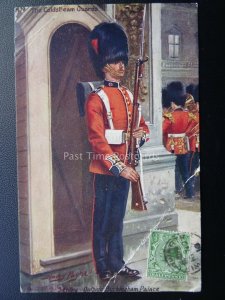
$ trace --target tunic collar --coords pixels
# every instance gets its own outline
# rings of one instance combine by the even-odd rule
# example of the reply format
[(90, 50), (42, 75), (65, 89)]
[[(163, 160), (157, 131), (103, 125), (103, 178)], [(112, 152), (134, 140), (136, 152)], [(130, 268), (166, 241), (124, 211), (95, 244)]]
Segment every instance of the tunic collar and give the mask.
[(104, 85), (108, 87), (112, 87), (119, 88), (120, 87), (120, 83), (118, 82), (112, 81), (104, 80)]
[(179, 106), (177, 108), (172, 111), (185, 111), (185, 109), (183, 107)]

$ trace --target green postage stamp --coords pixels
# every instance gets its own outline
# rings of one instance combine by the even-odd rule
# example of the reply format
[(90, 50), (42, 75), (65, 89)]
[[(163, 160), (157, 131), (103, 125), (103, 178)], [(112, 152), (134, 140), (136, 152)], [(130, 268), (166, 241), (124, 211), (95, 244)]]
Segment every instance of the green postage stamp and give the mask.
[(149, 256), (148, 261), (147, 276), (149, 277), (165, 279), (174, 280), (185, 280), (187, 279), (190, 248), (190, 233), (175, 232), (169, 231), (155, 230), (150, 233), (149, 248)]

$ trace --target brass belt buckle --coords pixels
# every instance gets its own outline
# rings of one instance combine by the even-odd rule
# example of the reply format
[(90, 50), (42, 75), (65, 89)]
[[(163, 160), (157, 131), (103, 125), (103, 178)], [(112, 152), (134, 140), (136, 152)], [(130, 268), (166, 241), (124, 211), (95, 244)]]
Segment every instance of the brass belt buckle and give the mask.
[(123, 140), (124, 142), (129, 141), (130, 137), (130, 134), (126, 132), (123, 132)]

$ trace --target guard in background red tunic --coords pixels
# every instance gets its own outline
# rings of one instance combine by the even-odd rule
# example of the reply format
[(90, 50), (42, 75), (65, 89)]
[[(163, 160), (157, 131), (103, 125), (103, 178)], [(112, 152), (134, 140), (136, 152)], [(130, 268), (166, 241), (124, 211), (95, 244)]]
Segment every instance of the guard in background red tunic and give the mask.
[[(137, 279), (140, 278), (140, 272), (127, 267), (123, 259), (123, 241), (122, 237), (123, 221), (125, 213), (130, 181), (137, 181), (139, 174), (128, 165), (128, 146), (132, 112), (132, 95), (129, 90), (120, 84), (125, 72), (125, 67), (128, 62), (128, 46), (127, 37), (122, 27), (115, 23), (108, 23), (104, 22), (96, 26), (90, 34), (89, 49), (91, 58), (97, 74), (100, 78), (105, 79), (104, 85), (89, 95), (86, 105), (86, 110), (88, 133), (88, 138), (93, 150), (93, 158), (90, 165), (90, 171), (95, 174), (94, 184), (95, 194), (95, 199), (93, 209), (93, 253), (96, 270), (101, 280), (107, 280), (116, 272), (122, 275)], [(143, 118), (140, 118), (140, 127), (134, 131), (134, 136), (140, 139), (141, 145), (145, 142), (149, 130)]]
[[(185, 108), (189, 111), (189, 115), (191, 119), (191, 122), (186, 132), (189, 139), (190, 149), (190, 158), (189, 165), (190, 175), (194, 175), (196, 171), (199, 166), (200, 161), (199, 158), (200, 148), (199, 127), (199, 109), (198, 100), (196, 97), (196, 102), (193, 96), (189, 94), (186, 99), (185, 104)], [(191, 180), (192, 185), (193, 189), (193, 193), (195, 193), (195, 188), (196, 176), (194, 176)]]
[(186, 193), (185, 198), (189, 200), (193, 200), (193, 190), (190, 181), (187, 181), (190, 176), (189, 166), (188, 165), (190, 153), (189, 155), (189, 141), (186, 132), (191, 122), (188, 110), (186, 112), (184, 107), (186, 96), (183, 91), (183, 85), (179, 82), (173, 82), (168, 85), (167, 89), (170, 93), (171, 101), (172, 112), (166, 113), (164, 114), (163, 129), (163, 136), (164, 144), (168, 151), (176, 155), (176, 163), (179, 170), (181, 174), (182, 179), (185, 184), (185, 191)]

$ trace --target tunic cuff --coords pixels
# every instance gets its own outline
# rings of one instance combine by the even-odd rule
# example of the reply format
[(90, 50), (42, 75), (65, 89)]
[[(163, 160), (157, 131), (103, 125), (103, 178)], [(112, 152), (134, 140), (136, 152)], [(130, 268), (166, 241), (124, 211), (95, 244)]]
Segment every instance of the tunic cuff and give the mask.
[(107, 156), (106, 160), (107, 160), (112, 164), (110, 168), (109, 169), (109, 170), (114, 176), (119, 177), (121, 172), (126, 168), (126, 165), (122, 162), (120, 160), (116, 154), (112, 154), (114, 155)]
[(145, 132), (144, 131), (144, 136), (140, 139), (139, 146), (139, 147), (143, 146), (143, 144), (149, 140), (149, 134)]

